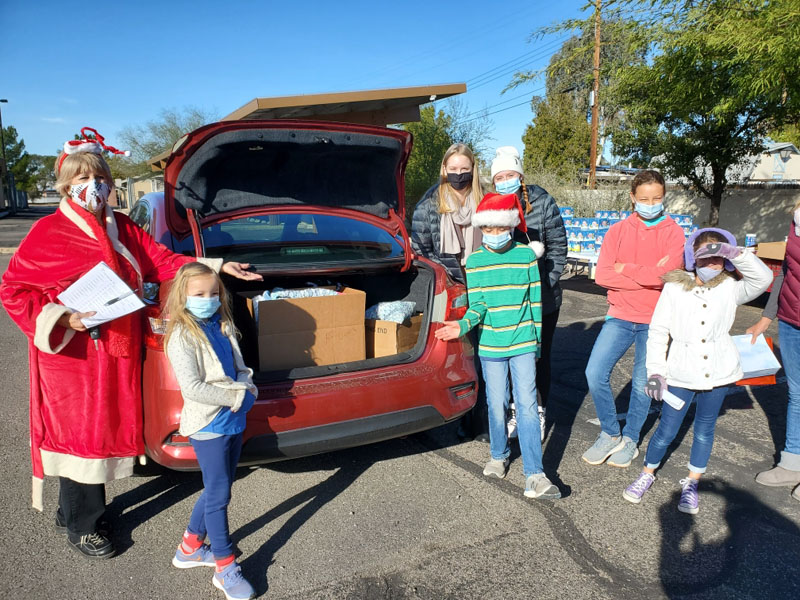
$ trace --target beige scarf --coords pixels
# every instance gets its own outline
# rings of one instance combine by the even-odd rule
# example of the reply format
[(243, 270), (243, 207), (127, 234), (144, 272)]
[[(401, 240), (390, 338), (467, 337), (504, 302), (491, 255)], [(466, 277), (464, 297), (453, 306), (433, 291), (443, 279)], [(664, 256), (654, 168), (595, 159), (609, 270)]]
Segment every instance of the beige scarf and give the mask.
[(440, 228), (440, 253), (460, 256), (460, 261), (463, 266), (468, 256), (480, 247), (482, 238), (480, 230), (471, 225), (471, 220), (473, 213), (473, 206), (469, 195), (463, 205), (448, 194), (447, 199), (452, 212), (441, 213)]

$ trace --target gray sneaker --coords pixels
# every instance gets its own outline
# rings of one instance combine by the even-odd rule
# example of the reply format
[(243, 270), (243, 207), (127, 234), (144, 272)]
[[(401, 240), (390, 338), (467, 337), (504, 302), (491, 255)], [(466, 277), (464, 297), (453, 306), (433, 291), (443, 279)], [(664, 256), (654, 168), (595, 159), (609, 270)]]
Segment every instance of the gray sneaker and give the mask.
[(501, 460), (491, 459), (486, 464), (483, 471), (483, 475), (490, 477), (504, 478), (506, 475), (509, 463), (508, 459)]
[(755, 480), (759, 484), (772, 487), (792, 487), (800, 484), (800, 471), (795, 471), (784, 468), (780, 466), (776, 466), (769, 470), (758, 473)]
[(548, 479), (544, 473), (539, 473), (528, 476), (526, 480), (526, 485), (524, 493), (525, 497), (552, 500), (561, 499), (561, 491)]
[(583, 454), (582, 459), (589, 464), (594, 465), (602, 464), (607, 458), (624, 447), (625, 443), (622, 437), (613, 438), (604, 432), (601, 432), (594, 444)]
[(627, 437), (622, 437), (625, 444), (622, 449), (616, 452), (608, 459), (607, 464), (616, 467), (624, 468), (630, 466), (631, 462), (639, 455), (639, 451), (634, 441)]

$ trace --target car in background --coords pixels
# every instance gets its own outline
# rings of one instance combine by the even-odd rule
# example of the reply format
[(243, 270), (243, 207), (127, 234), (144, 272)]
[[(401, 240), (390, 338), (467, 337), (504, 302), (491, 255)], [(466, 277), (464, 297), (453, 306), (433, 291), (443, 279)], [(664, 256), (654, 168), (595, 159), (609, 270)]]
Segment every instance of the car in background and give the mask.
[[(458, 418), (473, 406), (478, 395), (473, 349), (467, 338), (443, 343), (432, 334), (442, 321), (462, 318), (467, 306), (465, 286), (451, 280), (441, 265), (413, 254), (404, 220), (404, 170), (411, 148), (411, 134), (400, 130), (343, 123), (276, 121), (230, 121), (207, 125), (180, 139), (165, 165), (165, 191), (143, 195), (130, 210), (130, 217), (162, 244), (179, 253), (247, 262), (264, 277), (263, 283), (226, 278), (246, 364), (254, 369), (259, 396), (248, 415), (240, 464), (258, 464), (368, 444), (433, 428)], [(421, 317), (420, 332), (411, 346), (396, 354), (336, 364), (277, 369), (260, 368), (258, 338), (247, 300), (263, 290), (300, 288), (310, 285), (338, 285), (364, 291), (367, 306), (390, 301), (412, 302)], [(188, 439), (177, 433), (183, 398), (162, 347), (164, 322), (160, 320), (165, 288), (147, 310), (143, 380), (146, 453), (159, 464), (178, 470), (197, 469), (197, 461)]]

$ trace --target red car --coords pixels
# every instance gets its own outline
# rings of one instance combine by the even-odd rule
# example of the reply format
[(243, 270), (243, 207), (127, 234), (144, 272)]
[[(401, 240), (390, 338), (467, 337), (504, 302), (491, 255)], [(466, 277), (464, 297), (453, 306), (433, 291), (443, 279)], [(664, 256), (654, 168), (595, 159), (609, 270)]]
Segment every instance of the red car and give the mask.
[[(165, 192), (144, 195), (131, 210), (131, 217), (176, 252), (248, 262), (264, 277), (263, 283), (225, 279), (234, 299), (234, 318), (242, 334), (241, 345), (245, 360), (254, 370), (259, 396), (248, 416), (240, 464), (256, 464), (326, 452), (376, 442), (432, 428), (459, 417), (475, 404), (477, 386), (471, 345), (464, 339), (442, 343), (432, 335), (438, 323), (462, 317), (467, 305), (465, 287), (450, 280), (442, 266), (413, 254), (404, 220), (404, 170), (412, 146), (410, 133), (381, 127), (304, 121), (233, 121), (207, 125), (179, 140), (165, 166)], [(306, 287), (310, 285), (339, 284), (365, 292), (367, 308), (380, 301), (413, 301), (423, 320), (415, 345), (399, 354), (338, 364), (259, 371), (258, 342), (245, 298), (265, 289)], [(181, 470), (198, 468), (189, 440), (177, 433), (183, 398), (162, 347), (163, 323), (159, 321), (160, 305), (149, 306), (143, 385), (146, 448), (149, 456), (163, 466)]]

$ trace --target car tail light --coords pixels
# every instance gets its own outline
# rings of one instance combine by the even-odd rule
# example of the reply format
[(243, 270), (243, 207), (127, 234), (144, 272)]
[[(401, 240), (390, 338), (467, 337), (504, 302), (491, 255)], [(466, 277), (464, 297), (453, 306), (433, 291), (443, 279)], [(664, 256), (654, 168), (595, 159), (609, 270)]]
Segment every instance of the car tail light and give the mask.
[(451, 386), (450, 390), (457, 399), (461, 400), (475, 394), (476, 390), (476, 382), (470, 382), (470, 383), (452, 387)]
[(153, 349), (159, 350), (163, 349), (163, 337), (166, 332), (167, 320), (162, 318), (160, 306), (156, 305), (146, 306), (144, 313), (146, 324), (145, 326), (144, 339), (146, 347)]
[(165, 441), (165, 444), (171, 446), (190, 446), (191, 444), (188, 438), (179, 434), (178, 432), (174, 432), (169, 435)]
[(468, 298), (466, 288), (461, 285), (454, 285), (447, 288), (447, 310), (445, 318), (447, 321), (458, 320), (464, 317), (468, 306)]

